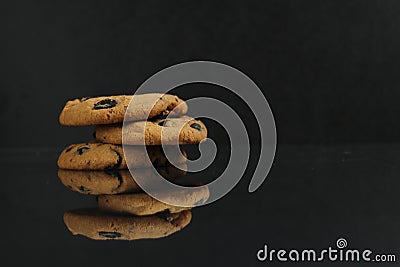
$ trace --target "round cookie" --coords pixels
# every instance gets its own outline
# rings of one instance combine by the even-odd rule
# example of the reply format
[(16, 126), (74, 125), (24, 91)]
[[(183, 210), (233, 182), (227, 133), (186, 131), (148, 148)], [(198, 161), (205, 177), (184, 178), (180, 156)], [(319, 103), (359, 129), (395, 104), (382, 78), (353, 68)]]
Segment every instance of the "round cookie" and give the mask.
[(155, 190), (159, 191), (163, 188), (159, 188), (160, 184), (153, 183), (159, 179), (165, 179), (172, 183), (175, 183), (180, 180), (185, 180), (187, 167), (186, 163), (177, 165), (177, 167), (170, 164), (161, 167), (149, 168), (135, 168), (130, 170), (131, 175), (133, 176), (136, 182), (140, 181), (140, 185), (148, 188), (150, 187)]
[[(146, 145), (161, 145), (161, 134), (162, 138), (163, 144), (168, 145), (176, 144), (178, 142), (181, 144), (198, 144), (207, 137), (207, 130), (204, 124), (200, 121), (187, 116), (164, 119), (158, 119), (151, 121), (138, 121), (126, 123), (125, 128), (124, 144), (133, 145), (142, 145), (144, 141)], [(111, 125), (97, 125), (95, 131), (95, 136), (97, 140), (105, 143), (118, 144), (122, 144), (122, 124), (113, 124)]]
[(125, 159), (122, 147), (117, 145), (98, 143), (83, 143), (79, 144), (74, 144), (69, 146), (63, 150), (58, 159), (58, 167), (63, 169), (84, 170), (93, 170), (116, 169), (127, 169), (127, 165)]
[[(149, 167), (152, 165), (158, 167), (164, 167), (170, 165), (169, 161), (166, 157), (162, 146), (147, 146), (146, 148), (147, 154), (142, 146), (132, 146), (128, 145), (123, 148), (127, 165), (132, 168), (136, 168)], [(176, 164), (180, 165), (186, 163), (187, 159), (187, 154), (184, 148), (180, 148), (180, 153), (175, 153), (169, 152), (169, 159)]]
[(137, 192), (141, 190), (139, 186), (136, 183), (128, 170), (93, 171), (72, 170), (58, 169), (58, 176), (63, 184), (72, 190), (78, 192), (82, 194), (97, 195), (106, 194), (115, 194), (133, 192)]
[[(131, 120), (145, 120), (160, 116), (166, 116), (169, 114), (186, 114), (187, 110), (187, 105), (183, 100), (174, 95), (164, 94), (143, 94), (141, 95), (134, 95), (106, 96), (89, 98), (75, 99), (67, 102), (60, 114), (59, 119), (60, 124), (68, 126), (81, 126), (101, 124), (122, 123), (126, 115), (126, 119)], [(132, 99), (134, 99), (134, 104), (129, 106)]]
[(189, 224), (192, 216), (190, 211), (183, 211), (179, 213), (171, 214), (160, 214), (149, 216), (129, 216), (110, 214), (99, 211), (96, 207), (69, 211), (64, 214), (64, 223), (72, 234), (77, 235), (82, 235), (95, 240), (125, 240), (152, 239), (166, 237), (180, 230)]
[[(84, 194), (96, 195), (109, 194), (116, 194), (136, 192), (141, 191), (141, 189), (137, 184), (129, 171), (130, 170), (113, 170), (97, 171), (75, 170), (58, 169), (58, 176), (63, 184), (72, 190)], [(179, 169), (171, 166), (160, 167), (155, 170), (148, 168), (139, 168), (134, 170), (135, 175), (149, 178), (153, 176), (155, 171), (159, 173), (166, 179), (173, 182), (175, 180), (180, 178), (186, 174), (186, 164), (179, 165)]]
[[(128, 160), (130, 167), (138, 168), (154, 166), (166, 166), (168, 161), (164, 154), (161, 146), (155, 146), (147, 147), (147, 154), (141, 147), (133, 146), (125, 147), (126, 157), (122, 147), (123, 146), (103, 143), (82, 143), (80, 144), (73, 144), (64, 149), (60, 155), (58, 161), (58, 165), (60, 168), (73, 170), (87, 170), (122, 169), (127, 169), (128, 167), (126, 160)], [(184, 150), (181, 150), (182, 154), (178, 153), (173, 159), (174, 163), (181, 164), (186, 162), (186, 154)]]
[(98, 197), (98, 204), (100, 209), (110, 212), (132, 214), (140, 216), (155, 214), (161, 212), (175, 213), (190, 209), (198, 204), (204, 203), (209, 197), (209, 191), (207, 187), (203, 187), (193, 192), (189, 193), (189, 191), (182, 190), (175, 192), (171, 192), (167, 194), (168, 198), (173, 198), (183, 204), (180, 206), (174, 206), (159, 201), (144, 193), (117, 195), (102, 195)]

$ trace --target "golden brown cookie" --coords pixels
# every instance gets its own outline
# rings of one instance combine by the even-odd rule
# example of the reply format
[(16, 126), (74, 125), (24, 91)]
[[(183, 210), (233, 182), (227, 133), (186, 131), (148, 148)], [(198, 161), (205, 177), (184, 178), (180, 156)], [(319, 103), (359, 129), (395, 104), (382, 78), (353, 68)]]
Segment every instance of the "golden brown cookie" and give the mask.
[(133, 192), (137, 192), (141, 190), (139, 186), (136, 183), (128, 170), (120, 170), (98, 171), (67, 170), (63, 169), (58, 169), (58, 176), (64, 185), (74, 191), (84, 194), (96, 195), (107, 194), (115, 194)]
[(141, 146), (127, 145), (124, 148), (125, 159), (129, 168), (136, 168), (149, 167), (152, 165), (156, 167), (163, 167), (169, 165), (169, 160), (178, 165), (186, 163), (187, 159), (187, 154), (184, 148), (182, 148), (176, 152), (170, 151), (168, 155), (169, 155), (169, 159), (166, 158), (164, 151), (162, 146), (148, 146), (143, 149), (145, 147)]
[(77, 210), (69, 211), (64, 214), (64, 222), (69, 230), (73, 235), (82, 235), (95, 240), (125, 240), (152, 239), (166, 237), (180, 230), (189, 224), (192, 216), (190, 211), (183, 211), (179, 213), (169, 214), (164, 213), (150, 216), (140, 216), (108, 214), (100, 211), (96, 208), (86, 208)]
[[(144, 140), (146, 145), (161, 145), (161, 133), (163, 136), (163, 144), (167, 145), (178, 144), (198, 144), (207, 137), (207, 128), (200, 120), (196, 120), (187, 116), (164, 119), (158, 119), (151, 121), (138, 121), (126, 123), (125, 128), (124, 144), (133, 145), (142, 145)], [(105, 143), (118, 144), (122, 144), (122, 124), (114, 124), (110, 125), (96, 125), (95, 136), (97, 140)]]
[[(72, 190), (84, 194), (96, 195), (109, 194), (116, 194), (142, 191), (135, 181), (129, 170), (106, 170), (102, 171), (74, 170), (58, 169), (58, 176), (63, 184)], [(135, 176), (150, 180), (153, 178), (156, 172), (166, 179), (172, 182), (182, 177), (186, 174), (186, 164), (181, 164), (178, 169), (169, 165), (164, 167), (160, 167), (155, 170), (148, 168), (139, 168), (134, 170)]]
[[(161, 146), (153, 146), (147, 147), (145, 151), (143, 147), (135, 146), (126, 146), (124, 151), (121, 145), (106, 144), (98, 142), (100, 143), (84, 143), (71, 145), (64, 149), (60, 155), (58, 161), (58, 165), (60, 168), (73, 170), (92, 170), (127, 169), (128, 167), (135, 168), (149, 167), (153, 165), (157, 167), (167, 165), (168, 161), (164, 154), (163, 150)], [(176, 155), (171, 157), (174, 163), (181, 164), (186, 162), (186, 154), (184, 150), (181, 150), (181, 153), (176, 153)]]
[(83, 143), (79, 144), (74, 144), (69, 146), (63, 150), (58, 159), (58, 167), (63, 169), (84, 170), (93, 170), (116, 169), (127, 169), (127, 165), (125, 159), (122, 147), (117, 145), (98, 143)]
[(132, 214), (140, 216), (155, 214), (161, 212), (175, 213), (190, 209), (196, 205), (204, 203), (209, 197), (209, 192), (206, 186), (192, 192), (187, 191), (189, 190), (181, 190), (174, 192), (165, 193), (164, 197), (176, 200), (184, 206), (174, 206), (159, 201), (144, 193), (117, 195), (102, 195), (98, 197), (98, 204), (100, 209), (111, 212)]
[[(60, 114), (59, 121), (62, 125), (71, 126), (78, 126), (119, 123), (123, 122), (126, 113), (126, 119), (131, 120), (145, 120), (159, 116), (167, 116), (173, 110), (173, 114), (186, 114), (187, 110), (187, 106), (185, 102), (176, 96), (167, 94), (143, 94), (141, 95), (133, 95), (107, 96), (88, 98), (76, 99), (67, 102)], [(129, 105), (134, 96), (134, 105)]]

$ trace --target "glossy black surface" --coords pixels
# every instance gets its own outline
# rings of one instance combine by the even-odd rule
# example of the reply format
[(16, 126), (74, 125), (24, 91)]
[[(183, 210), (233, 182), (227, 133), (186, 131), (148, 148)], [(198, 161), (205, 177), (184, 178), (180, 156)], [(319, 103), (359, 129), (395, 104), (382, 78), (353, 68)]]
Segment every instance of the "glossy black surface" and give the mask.
[[(3, 183), (0, 189), (2, 208), (2, 234), (0, 241), (3, 256), (2, 261), (11, 264), (39, 264), (49, 266), (77, 266), (90, 265), (103, 266), (121, 264), (128, 264), (136, 266), (215, 266), (229, 264), (233, 266), (260, 266), (273, 264), (257, 262), (256, 252), (265, 244), (275, 248), (311, 248), (320, 249), (334, 245), (339, 237), (347, 238), (349, 248), (369, 248), (377, 252), (399, 254), (400, 240), (399, 187), (400, 159), (400, 144), (376, 144), (351, 146), (279, 146), (273, 168), (265, 182), (259, 190), (251, 194), (247, 192), (251, 169), (232, 192), (215, 203), (193, 210), (193, 219), (187, 228), (167, 238), (155, 240), (125, 241), (94, 241), (81, 236), (73, 236), (64, 225), (62, 217), (65, 210), (96, 205), (95, 198), (70, 191), (57, 178), (56, 160), (61, 148), (23, 149), (1, 149), (0, 162)], [(297, 266), (294, 262), (286, 266)], [(384, 266), (395, 266), (386, 262)], [(354, 262), (347, 266), (357, 266)]]
[[(399, 209), (400, 173), (399, 117), (400, 79), (400, 0), (316, 0), (304, 1), (282, 0), (256, 1), (32, 1), (3, 1), (0, 10), (0, 100), (1, 143), (0, 148), (0, 201), (2, 210), (0, 244), (1, 266), (189, 266), (272, 266), (276, 263), (257, 262), (256, 253), (265, 243), (274, 248), (311, 248), (320, 249), (333, 246), (339, 237), (346, 238), (351, 248), (370, 248), (378, 253), (393, 253), (400, 257)], [(128, 242), (111, 241), (103, 242), (72, 235), (65, 227), (62, 217), (66, 210), (96, 205), (95, 198), (76, 193), (63, 186), (57, 177), (56, 159), (64, 146), (74, 143), (89, 141), (94, 130), (90, 127), (62, 127), (58, 122), (59, 113), (68, 99), (105, 95), (130, 94), (153, 74), (171, 65), (194, 60), (209, 60), (227, 64), (245, 73), (258, 85), (268, 100), (276, 120), (278, 136), (278, 150), (271, 173), (260, 189), (251, 195), (247, 192), (260, 139), (257, 124), (249, 109), (238, 97), (215, 85), (195, 84), (182, 86), (173, 91), (183, 99), (202, 96), (217, 98), (233, 107), (247, 124), (253, 147), (252, 160), (244, 178), (230, 194), (215, 203), (194, 210), (192, 223), (185, 229), (165, 239)], [(206, 174), (195, 175), (196, 179), (210, 179), (224, 168), (228, 152), (223, 150), (222, 155)], [(220, 128), (208, 122), (209, 136), (224, 148), (226, 138)], [(366, 266), (396, 266), (396, 264), (372, 264)], [(350, 262), (347, 266), (364, 266)], [(320, 146), (300, 144), (330, 144)], [(326, 262), (314, 266), (332, 265)]]

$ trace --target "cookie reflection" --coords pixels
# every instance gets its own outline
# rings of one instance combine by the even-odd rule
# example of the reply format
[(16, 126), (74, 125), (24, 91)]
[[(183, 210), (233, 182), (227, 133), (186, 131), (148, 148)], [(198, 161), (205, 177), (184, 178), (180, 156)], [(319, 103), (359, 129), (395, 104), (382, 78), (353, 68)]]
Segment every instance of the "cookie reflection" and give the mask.
[(209, 191), (207, 187), (203, 187), (193, 191), (185, 190), (181, 190), (173, 192), (161, 192), (160, 195), (162, 194), (176, 203), (179, 203), (179, 206), (172, 205), (159, 201), (144, 193), (113, 195), (102, 195), (98, 197), (98, 204), (99, 208), (105, 211), (111, 212), (137, 215), (141, 216), (155, 214), (160, 212), (175, 213), (190, 209), (207, 201), (209, 197)]
[[(131, 171), (127, 169), (111, 168), (91, 170), (79, 169), (58, 169), (58, 176), (61, 182), (70, 189), (81, 194), (97, 196), (97, 207), (67, 211), (64, 215), (64, 222), (70, 232), (74, 235), (81, 235), (96, 240), (124, 240), (153, 239), (165, 237), (181, 230), (190, 223), (192, 216), (191, 210), (198, 205), (206, 202), (210, 195), (208, 187), (200, 187), (196, 190), (192, 191), (181, 189), (166, 192), (152, 185), (152, 181), (159, 179), (159, 175), (173, 183), (186, 186), (198, 186), (203, 184), (197, 179), (193, 179), (186, 171), (187, 152), (182, 147), (182, 153), (173, 158), (174, 164), (178, 163), (175, 168), (165, 157), (160, 146), (148, 147), (148, 153), (151, 163), (155, 168), (134, 167)], [(135, 180), (139, 177), (148, 182), (158, 196), (166, 197), (179, 205), (171, 205), (157, 200), (142, 191)], [(143, 161), (141, 157), (142, 150), (136, 150), (133, 145), (126, 153), (131, 153), (137, 157), (128, 157), (136, 160), (132, 165), (143, 166)], [(89, 159), (80, 158), (81, 162), (75, 159), (76, 166), (84, 166)], [(82, 150), (79, 145), (70, 149), (79, 151), (81, 157), (88, 150)], [(89, 149), (95, 149), (103, 146), (94, 146)], [(125, 157), (120, 166), (125, 166)], [(92, 150), (91, 154), (97, 152)], [(74, 153), (71, 158), (76, 157)]]
[[(115, 170), (93, 171), (72, 170), (60, 169), (58, 171), (58, 177), (65, 186), (74, 191), (83, 194), (96, 195), (121, 194), (142, 191), (131, 174), (129, 170)], [(169, 165), (155, 169), (147, 168), (139, 168), (134, 170), (133, 172), (135, 176), (146, 177), (150, 180), (157, 176), (159, 174), (166, 179), (172, 182), (175, 180), (183, 179), (186, 173), (186, 164), (182, 164), (177, 167)]]
[(170, 235), (184, 228), (190, 223), (192, 216), (191, 212), (187, 210), (182, 212), (169, 214), (165, 213), (161, 213), (147, 216), (130, 216), (119, 214), (113, 214), (102, 211), (97, 208), (87, 208), (83, 209), (69, 211), (64, 214), (64, 222), (71, 233), (75, 235), (82, 235), (95, 240), (127, 240), (150, 239), (162, 238)]

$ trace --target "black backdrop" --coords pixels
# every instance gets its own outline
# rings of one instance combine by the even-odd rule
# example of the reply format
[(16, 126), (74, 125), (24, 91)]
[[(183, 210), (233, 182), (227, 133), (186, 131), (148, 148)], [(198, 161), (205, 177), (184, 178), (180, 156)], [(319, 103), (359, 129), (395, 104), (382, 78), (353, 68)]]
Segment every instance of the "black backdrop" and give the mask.
[[(173, 266), (251, 266), (274, 265), (257, 261), (256, 253), (265, 243), (274, 248), (324, 248), (333, 245), (340, 236), (346, 238), (351, 248), (370, 248), (379, 253), (398, 253), (400, 241), (399, 162), (399, 125), (398, 121), (400, 89), (400, 2), (395, 0), (297, 1), (273, 0), (263, 1), (82, 1), (9, 1), (0, 4), (0, 109), (1, 131), (0, 168), (2, 172), (0, 194), (2, 208), (0, 254), (5, 265), (76, 266), (152, 265)], [(72, 143), (90, 140), (92, 127), (63, 127), (58, 124), (58, 115), (66, 100), (77, 97), (133, 93), (140, 84), (157, 71), (174, 64), (193, 60), (211, 60), (231, 65), (249, 75), (265, 93), (274, 113), (278, 134), (278, 149), (272, 169), (265, 183), (252, 195), (247, 190), (259, 154), (252, 150), (249, 167), (241, 181), (229, 194), (219, 201), (194, 210), (192, 224), (180, 233), (164, 239), (132, 242), (98, 242), (82, 237), (72, 236), (63, 223), (62, 216), (66, 210), (96, 205), (95, 198), (71, 192), (57, 178), (57, 158), (62, 148)], [(253, 141), (257, 141), (256, 125), (245, 106), (218, 87), (201, 84), (184, 86), (176, 91), (183, 98), (209, 95), (230, 101), (249, 126)], [(209, 134), (224, 139), (219, 128), (211, 123)], [(217, 159), (215, 168), (225, 169), (224, 162)], [(294, 262), (284, 266), (298, 266)], [(346, 266), (358, 266), (357, 262)]]
[[(74, 97), (131, 93), (148, 77), (167, 66), (190, 60), (212, 60), (233, 66), (249, 75), (265, 93), (273, 110), (277, 124), (279, 143), (344, 143), (397, 141), (400, 129), (396, 119), (399, 110), (400, 78), (398, 74), (400, 58), (400, 3), (396, 1), (280, 1), (172, 1), (9, 1), (1, 7), (1, 43), (0, 116), (4, 135), (8, 135), (2, 146), (58, 146), (66, 142), (81, 140), (87, 129), (68, 129), (58, 126), (57, 117), (65, 101)], [(189, 90), (194, 97), (200, 90)]]

